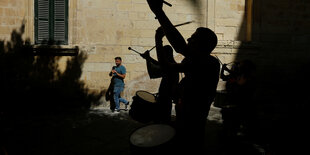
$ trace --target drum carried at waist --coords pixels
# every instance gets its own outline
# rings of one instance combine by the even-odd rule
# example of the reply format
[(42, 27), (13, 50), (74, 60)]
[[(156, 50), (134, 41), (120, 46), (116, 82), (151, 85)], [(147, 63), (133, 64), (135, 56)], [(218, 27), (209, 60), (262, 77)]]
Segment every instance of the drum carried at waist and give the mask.
[(158, 106), (157, 99), (156, 95), (148, 92), (147, 91), (139, 90), (133, 98), (133, 103), (132, 101), (131, 107), (129, 111), (129, 114), (133, 119), (142, 123), (147, 123), (156, 119), (156, 115), (158, 114)]
[(168, 125), (164, 124), (150, 124), (152, 125), (147, 125), (143, 127), (141, 127), (137, 129), (130, 135), (130, 140), (131, 154), (136, 155), (149, 155), (168, 154), (172, 154), (174, 149), (175, 133), (176, 135), (175, 129)]

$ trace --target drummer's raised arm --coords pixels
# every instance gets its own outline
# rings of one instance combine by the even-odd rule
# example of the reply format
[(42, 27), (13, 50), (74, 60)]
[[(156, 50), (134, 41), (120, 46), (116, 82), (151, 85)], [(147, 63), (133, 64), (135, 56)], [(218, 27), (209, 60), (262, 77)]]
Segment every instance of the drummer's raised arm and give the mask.
[(148, 3), (150, 8), (156, 16), (160, 24), (163, 29), (168, 40), (177, 53), (179, 53), (183, 55), (186, 55), (187, 45), (185, 40), (178, 30), (174, 26), (166, 15), (162, 8), (162, 5), (163, 1), (153, 0), (147, 0)]

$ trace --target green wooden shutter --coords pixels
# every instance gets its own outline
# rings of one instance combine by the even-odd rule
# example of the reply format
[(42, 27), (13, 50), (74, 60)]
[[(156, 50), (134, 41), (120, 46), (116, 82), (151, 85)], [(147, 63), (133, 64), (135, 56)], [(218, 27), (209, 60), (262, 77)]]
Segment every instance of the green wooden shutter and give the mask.
[(36, 0), (35, 3), (35, 40), (36, 44), (41, 44), (42, 42), (42, 41), (46, 40), (46, 41), (50, 39), (50, 34), (49, 36), (50, 31), (49, 30), (50, 22), (49, 18), (50, 14), (50, 10), (49, 5), (50, 1), (48, 0)]
[(40, 44), (44, 43), (42, 41), (52, 40), (56, 43), (61, 44), (68, 44), (68, 0), (35, 0), (35, 40), (36, 44)]
[(60, 42), (62, 44), (67, 44), (68, 32), (67, 34), (68, 28), (67, 24), (68, 10), (68, 5), (67, 0), (54, 0), (54, 10), (53, 25), (54, 23), (53, 30), (53, 35), (54, 39), (56, 42)]

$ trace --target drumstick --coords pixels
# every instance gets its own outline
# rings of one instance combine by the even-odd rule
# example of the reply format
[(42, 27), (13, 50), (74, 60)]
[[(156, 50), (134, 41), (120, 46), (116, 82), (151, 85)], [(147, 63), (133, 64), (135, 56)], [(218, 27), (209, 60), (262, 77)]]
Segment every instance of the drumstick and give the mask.
[[(185, 25), (195, 22), (193, 21), (188, 21), (190, 22), (186, 22), (179, 24), (173, 26), (176, 27)], [(135, 50), (130, 47), (128, 47), (128, 50), (131, 50), (141, 55), (142, 53), (139, 52)], [(154, 46), (150, 49), (146, 51), (151, 51), (157, 46)]]
[(173, 26), (176, 27), (185, 25), (195, 22), (193, 21), (188, 21), (190, 22), (186, 22), (179, 24)]
[(139, 52), (135, 50), (130, 47), (128, 47), (128, 50), (131, 50), (141, 55), (142, 53)]
[(169, 3), (165, 1), (163, 1), (163, 3), (171, 7), (172, 7), (172, 4)]
[(153, 46), (152, 48), (147, 51), (151, 51), (157, 46)]
[(218, 60), (219, 61), (222, 66), (223, 64), (219, 58), (215, 55), (214, 55)]

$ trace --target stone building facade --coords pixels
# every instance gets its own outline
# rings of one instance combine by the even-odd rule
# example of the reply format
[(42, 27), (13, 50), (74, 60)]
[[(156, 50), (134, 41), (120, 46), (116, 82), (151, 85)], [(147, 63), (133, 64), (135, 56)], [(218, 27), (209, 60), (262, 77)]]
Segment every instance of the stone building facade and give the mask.
[[(301, 138), (309, 131), (305, 126), (310, 100), (307, 89), (309, 88), (310, 62), (309, 46), (310, 38), (310, 1), (301, 0), (177, 0), (166, 0), (173, 4), (172, 8), (164, 6), (165, 11), (174, 24), (192, 21), (196, 22), (178, 28), (185, 38), (189, 38), (198, 26), (205, 26), (211, 28), (217, 34), (219, 42), (212, 54), (217, 56), (223, 64), (245, 59), (253, 61), (256, 66), (256, 87), (254, 99), (249, 110), (253, 115), (253, 137), (275, 149), (285, 148), (284, 150), (302, 142)], [(68, 4), (68, 32), (67, 44), (61, 48), (70, 48), (78, 46), (81, 52), (86, 53), (88, 58), (83, 65), (81, 78), (91, 90), (96, 91), (105, 90), (109, 86), (110, 78), (108, 74), (114, 64), (114, 57), (121, 56), (128, 72), (125, 81), (126, 85), (124, 97), (131, 100), (137, 90), (144, 90), (156, 93), (161, 79), (149, 79), (145, 62), (139, 55), (127, 49), (131, 47), (142, 52), (154, 46), (155, 29), (159, 26), (145, 0), (66, 0)], [(24, 39), (29, 39), (35, 46), (35, 23), (35, 0), (0, 0), (0, 40), (10, 40), (10, 34), (15, 29), (19, 29), (21, 25), (25, 23)], [(61, 68), (65, 68), (66, 60), (72, 57), (62, 57), (59, 63)], [(219, 80), (218, 90), (225, 90), (225, 81)], [(182, 56), (176, 54), (175, 57), (178, 62), (182, 61)], [(150, 54), (155, 58), (155, 51)], [(102, 102), (107, 105), (103, 98)], [(289, 143), (286, 139), (291, 139)]]
[[(145, 0), (68, 0), (68, 44), (60, 46), (63, 48), (70, 48), (78, 46), (81, 52), (87, 53), (87, 59), (83, 66), (83, 73), (81, 77), (90, 89), (94, 91), (106, 90), (109, 85), (110, 81), (108, 74), (114, 64), (114, 57), (119, 56), (123, 57), (123, 63), (127, 69), (127, 75), (125, 80), (126, 86), (124, 96), (130, 99), (137, 90), (145, 90), (151, 92), (157, 92), (159, 81), (161, 79), (150, 79), (148, 76), (145, 61), (137, 54), (128, 50), (129, 46), (141, 52), (151, 48), (155, 45), (154, 35), (156, 29), (159, 25), (154, 15), (150, 10)], [(10, 40), (10, 34), (14, 29), (18, 29), (24, 22), (25, 28), (24, 39), (30, 39), (31, 43), (35, 46), (35, 0), (1, 0), (0, 5), (0, 40)], [(185, 0), (179, 1), (175, 0), (170, 2), (174, 7), (163, 6), (174, 24), (177, 24), (190, 21), (196, 21), (193, 23), (179, 28), (182, 33), (187, 39), (195, 30), (197, 26), (206, 26), (206, 2), (202, 3), (199, 7), (191, 5), (192, 4)], [(63, 57), (59, 63), (61, 68), (65, 68), (66, 60), (71, 57)], [(181, 60), (180, 56), (176, 55), (176, 59)], [(152, 56), (155, 56), (155, 52), (151, 52)]]
[[(198, 26), (206, 26), (216, 31), (219, 41), (218, 45), (213, 53), (225, 64), (240, 59), (246, 58), (254, 61), (257, 65), (258, 88), (257, 97), (258, 101), (271, 101), (265, 106), (277, 111), (278, 101), (285, 101), (279, 92), (288, 93), (283, 91), (281, 83), (290, 83), (304, 77), (295, 78), (295, 74), (307, 75), (300, 68), (308, 64), (307, 44), (309, 40), (309, 8), (309, 2), (301, 1), (278, 0), (274, 1), (260, 0), (196, 0), (197, 5), (188, 0), (167, 0), (174, 6), (170, 7), (164, 6), (165, 11), (174, 24), (192, 21), (196, 22), (178, 28), (185, 38), (189, 38)], [(151, 92), (157, 92), (159, 79), (150, 79), (147, 74), (145, 62), (139, 55), (128, 50), (129, 46), (141, 52), (153, 47), (155, 30), (159, 25), (149, 8), (145, 0), (68, 0), (68, 44), (61, 47), (68, 48), (78, 46), (81, 52), (87, 53), (88, 57), (83, 66), (83, 73), (81, 77), (90, 89), (95, 91), (107, 89), (110, 81), (108, 74), (114, 64), (114, 57), (121, 56), (124, 64), (127, 68), (126, 86), (124, 96), (130, 100), (137, 90), (145, 90)], [(12, 30), (17, 29), (25, 22), (25, 28), (24, 39), (29, 38), (32, 44), (35, 44), (35, 0), (0, 0), (0, 39), (9, 41)], [(288, 111), (288, 104), (280, 105), (280, 113)], [(301, 89), (301, 86), (291, 84), (287, 87), (293, 87), (295, 91)], [(225, 89), (224, 82), (220, 80), (218, 90)], [(65, 60), (71, 57), (63, 57), (60, 66), (65, 66)], [(181, 61), (183, 56), (175, 55), (177, 61)], [(283, 77), (278, 79), (265, 77), (267, 75), (274, 77)], [(296, 97), (297, 93), (292, 95)]]
[[(63, 48), (68, 48), (78, 46), (81, 52), (87, 52), (88, 58), (84, 65), (82, 78), (87, 83), (88, 87), (94, 90), (99, 90), (106, 89), (110, 81), (108, 74), (114, 63), (114, 57), (121, 56), (128, 72), (125, 82), (127, 87), (125, 95), (132, 96), (136, 90), (144, 90), (156, 93), (159, 79), (152, 80), (148, 78), (145, 62), (139, 55), (128, 50), (129, 46), (141, 52), (142, 52), (154, 46), (154, 38), (155, 30), (159, 25), (149, 8), (145, 0), (69, 0), (68, 21), (68, 45), (62, 45)], [(169, 1), (174, 7), (163, 6), (172, 22), (175, 24), (191, 21), (196, 22), (178, 28), (186, 39), (200, 26), (208, 26), (214, 30), (218, 34), (221, 45), (237, 39), (238, 31), (244, 12), (244, 1), (237, 0), (231, 1), (217, 1), (211, 0), (207, 1), (201, 0), (198, 5), (194, 5), (186, 0), (175, 0)], [(25, 28), (24, 39), (29, 38), (34, 45), (35, 43), (35, 23), (34, 19), (35, 15), (34, 7), (35, 0), (1, 0), (0, 5), (0, 36), (2, 40), (9, 40), (11, 31), (19, 28), (24, 21)], [(182, 56), (176, 55), (178, 61), (182, 60)], [(62, 66), (67, 58), (64, 58)], [(232, 58), (227, 58), (228, 62)], [(154, 51), (151, 55), (155, 56)], [(223, 9), (225, 13), (221, 13)]]

